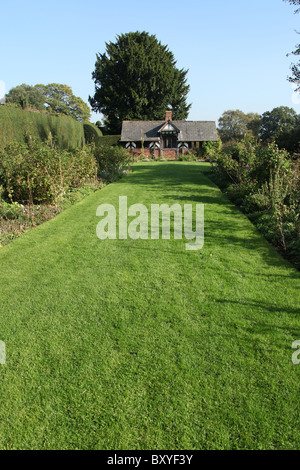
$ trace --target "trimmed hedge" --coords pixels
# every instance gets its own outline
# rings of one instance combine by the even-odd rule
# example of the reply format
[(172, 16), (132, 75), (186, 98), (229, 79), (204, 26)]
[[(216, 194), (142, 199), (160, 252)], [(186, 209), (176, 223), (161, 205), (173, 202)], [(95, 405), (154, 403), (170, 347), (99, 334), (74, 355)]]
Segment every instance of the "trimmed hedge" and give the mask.
[(62, 115), (56, 116), (39, 112), (27, 111), (7, 106), (0, 106), (0, 145), (4, 146), (13, 141), (21, 143), (25, 143), (28, 135), (41, 141), (47, 140), (51, 131), (53, 140), (58, 148), (71, 150), (76, 148), (81, 147), (85, 144), (84, 129), (81, 123), (67, 116)]
[(85, 123), (83, 124), (84, 130), (84, 134), (86, 143), (89, 143), (87, 144), (94, 142), (99, 138), (103, 136), (102, 132), (101, 131), (95, 124), (91, 123)]
[(111, 146), (115, 146), (120, 145), (120, 141), (121, 135), (106, 135), (97, 139), (97, 144), (102, 146), (106, 146), (110, 147)]

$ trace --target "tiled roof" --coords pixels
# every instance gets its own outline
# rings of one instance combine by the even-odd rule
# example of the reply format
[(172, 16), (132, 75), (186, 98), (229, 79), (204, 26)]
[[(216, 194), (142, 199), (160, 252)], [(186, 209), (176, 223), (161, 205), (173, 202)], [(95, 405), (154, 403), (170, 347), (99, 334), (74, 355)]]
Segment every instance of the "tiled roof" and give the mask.
[[(179, 130), (178, 141), (217, 141), (218, 139), (216, 128), (216, 123), (213, 121), (171, 121)], [(128, 142), (130, 141), (135, 142), (140, 141), (142, 137), (146, 141), (158, 141), (160, 137), (159, 131), (166, 121), (123, 121), (120, 142)]]

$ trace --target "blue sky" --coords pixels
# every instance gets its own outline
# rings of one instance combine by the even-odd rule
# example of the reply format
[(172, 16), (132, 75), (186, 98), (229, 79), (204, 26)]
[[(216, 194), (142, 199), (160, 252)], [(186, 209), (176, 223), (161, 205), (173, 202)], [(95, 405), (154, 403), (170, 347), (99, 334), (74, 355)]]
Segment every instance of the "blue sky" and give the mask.
[[(105, 42), (114, 41), (117, 34), (133, 31), (147, 31), (154, 35), (174, 53), (179, 68), (189, 69), (188, 82), (191, 88), (188, 99), (192, 104), (189, 120), (217, 120), (226, 109), (240, 109), (245, 112), (255, 112), (262, 113), (278, 106), (290, 106), (300, 113), (300, 99), (293, 95), (292, 85), (286, 80), (293, 57), (285, 57), (300, 40), (295, 30), (300, 30), (300, 14), (294, 16), (294, 8), (281, 0), (173, 0), (166, 1), (110, 0), (53, 0), (49, 2), (30, 0), (0, 0), (0, 81), (5, 83), (6, 91), (22, 83), (33, 85), (40, 83), (63, 83), (72, 87), (74, 94), (87, 102), (88, 96), (94, 93), (94, 85), (91, 76), (96, 61), (96, 52), (105, 52)], [(93, 113), (92, 122), (102, 117)]]

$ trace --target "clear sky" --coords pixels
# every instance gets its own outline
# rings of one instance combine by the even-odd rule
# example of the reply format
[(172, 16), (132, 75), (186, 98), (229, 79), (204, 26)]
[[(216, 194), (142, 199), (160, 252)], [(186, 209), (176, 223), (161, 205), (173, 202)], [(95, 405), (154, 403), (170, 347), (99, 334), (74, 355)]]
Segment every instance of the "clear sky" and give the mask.
[[(96, 61), (96, 52), (105, 52), (105, 42), (114, 41), (117, 34), (133, 31), (147, 31), (154, 35), (173, 52), (179, 68), (189, 69), (188, 82), (191, 88), (188, 99), (192, 104), (189, 120), (217, 120), (225, 110), (240, 109), (245, 112), (255, 112), (262, 113), (278, 106), (292, 106), (300, 115), (300, 98), (293, 94), (292, 85), (286, 80), (293, 57), (286, 57), (287, 53), (292, 51), (299, 40), (296, 30), (300, 30), (300, 14), (295, 15), (293, 6), (280, 0), (147, 0), (54, 0), (42, 2), (38, 0), (0, 0), (0, 84), (4, 82), (6, 90), (23, 83), (34, 85), (38, 83), (63, 83), (72, 87), (73, 93), (87, 102), (88, 96), (94, 93), (94, 85), (91, 76)], [(93, 113), (92, 122), (102, 117)]]

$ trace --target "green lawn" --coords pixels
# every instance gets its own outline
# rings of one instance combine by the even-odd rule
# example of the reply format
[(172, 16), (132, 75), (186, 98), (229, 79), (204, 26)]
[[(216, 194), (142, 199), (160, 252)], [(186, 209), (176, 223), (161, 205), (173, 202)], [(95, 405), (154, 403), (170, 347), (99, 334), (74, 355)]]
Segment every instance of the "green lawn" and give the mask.
[[(206, 176), (207, 166), (199, 164), (158, 162), (134, 166), (134, 173), (88, 197), (55, 218), (0, 249), (0, 339), (6, 343), (7, 365), (1, 365), (0, 449), (263, 449), (300, 448), (299, 410), (300, 367), (292, 364), (292, 342), (300, 339), (299, 290), (299, 273), (262, 238), (255, 228)], [(96, 207), (104, 202), (118, 205), (119, 195), (127, 196), (129, 205), (138, 202), (150, 207), (150, 203), (205, 203), (205, 245), (201, 251), (185, 251), (185, 240), (99, 240), (96, 236)]]

